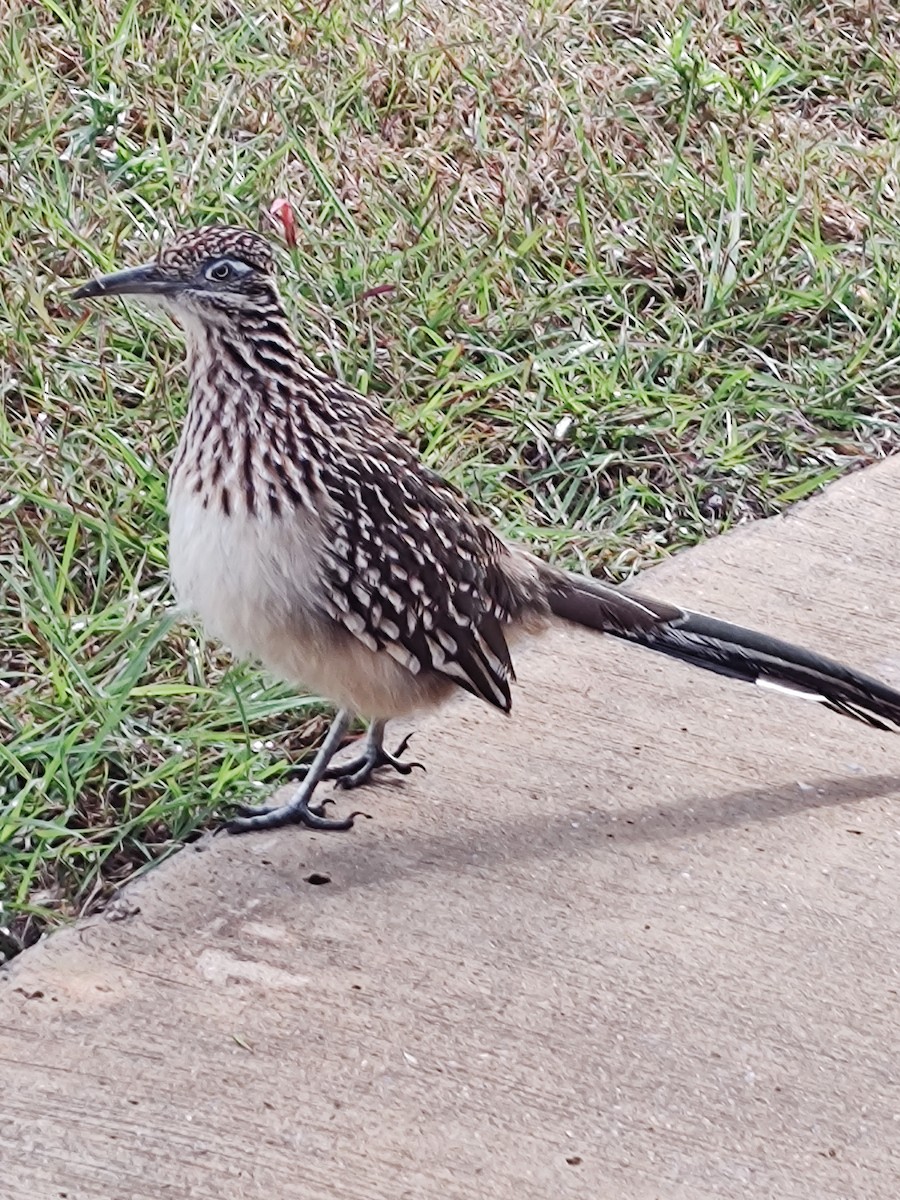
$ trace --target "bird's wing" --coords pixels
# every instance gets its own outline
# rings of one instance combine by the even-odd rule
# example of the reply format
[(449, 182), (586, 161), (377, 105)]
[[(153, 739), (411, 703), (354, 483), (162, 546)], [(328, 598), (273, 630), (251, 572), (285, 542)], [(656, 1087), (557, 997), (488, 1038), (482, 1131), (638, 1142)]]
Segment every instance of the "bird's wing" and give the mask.
[(501, 567), (506, 548), (455, 489), (424, 466), (410, 448), (398, 441), (372, 455), (359, 448), (344, 450), (338, 468), (322, 477), (330, 500), (324, 551), (328, 575), (322, 603), (328, 615), (374, 651), (387, 653), (414, 674), (435, 671), (492, 704), (508, 712), (513, 669), (503, 628), (528, 601)]

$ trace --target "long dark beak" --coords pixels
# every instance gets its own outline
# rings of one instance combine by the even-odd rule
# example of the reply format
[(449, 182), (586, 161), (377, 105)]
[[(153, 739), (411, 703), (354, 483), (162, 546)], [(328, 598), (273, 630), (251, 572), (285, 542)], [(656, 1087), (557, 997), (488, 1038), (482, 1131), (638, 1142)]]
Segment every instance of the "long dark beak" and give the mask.
[(155, 262), (151, 262), (144, 265), (115, 272), (90, 281), (79, 287), (72, 295), (74, 300), (123, 295), (168, 295), (177, 290), (178, 283), (170, 277), (165, 277)]

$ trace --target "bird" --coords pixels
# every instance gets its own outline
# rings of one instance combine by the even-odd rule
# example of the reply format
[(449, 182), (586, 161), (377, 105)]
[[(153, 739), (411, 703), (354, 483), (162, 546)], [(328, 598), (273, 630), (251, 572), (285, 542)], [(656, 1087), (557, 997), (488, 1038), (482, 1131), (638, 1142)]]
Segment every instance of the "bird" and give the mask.
[[(258, 660), (276, 676), (332, 702), (337, 712), (320, 747), (286, 803), (240, 807), (225, 826), (233, 834), (297, 824), (316, 830), (349, 830), (360, 813), (334, 817), (313, 796), (323, 779), (354, 789), (384, 767), (407, 775), (414, 765), (405, 758), (408, 738), (392, 753), (384, 746), (387, 722), (436, 707), (462, 690), (508, 714), (511, 708), (512, 646), (556, 621), (583, 627), (727, 677), (794, 694), (882, 731), (900, 730), (900, 692), (869, 676), (796, 645), (544, 561), (526, 547), (500, 537), (466, 495), (429, 467), (375, 399), (320, 370), (303, 350), (290, 324), (276, 281), (274, 249), (266, 237), (249, 228), (210, 224), (184, 230), (165, 243), (152, 261), (89, 280), (72, 294), (79, 301), (124, 296), (162, 305), (184, 331), (189, 384), (188, 407), (168, 482), (169, 566), (175, 597), (238, 657)], [(369, 721), (360, 754), (336, 765), (332, 760), (356, 719)]]

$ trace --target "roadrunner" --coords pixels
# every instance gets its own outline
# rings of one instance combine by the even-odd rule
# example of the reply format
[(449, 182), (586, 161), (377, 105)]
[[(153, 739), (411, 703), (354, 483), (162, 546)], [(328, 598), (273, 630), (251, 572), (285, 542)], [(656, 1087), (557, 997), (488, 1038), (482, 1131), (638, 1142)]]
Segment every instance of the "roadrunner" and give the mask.
[[(263, 237), (242, 228), (210, 227), (182, 233), (150, 263), (95, 279), (75, 291), (75, 299), (131, 295), (162, 303), (186, 332), (190, 387), (188, 413), (171, 472), (168, 497), (171, 574), (177, 597), (237, 654), (258, 658), (273, 674), (334, 701), (339, 712), (294, 795), (285, 805), (242, 809), (227, 827), (236, 832), (300, 823), (315, 829), (348, 829), (358, 814), (330, 819), (312, 795), (323, 778), (356, 788), (383, 766), (408, 774), (411, 764), (384, 747), (386, 721), (437, 705), (460, 688), (507, 712), (514, 673), (508, 646), (520, 635), (537, 633), (554, 618), (596, 630), (726, 676), (798, 694), (883, 731), (900, 728), (900, 693), (842, 665), (773, 638), (551, 566), (493, 532), (466, 497), (422, 463), (375, 402), (314, 368), (302, 353), (287, 320), (273, 275), (273, 253)], [(370, 721), (361, 755), (336, 767), (331, 761), (355, 715)]]

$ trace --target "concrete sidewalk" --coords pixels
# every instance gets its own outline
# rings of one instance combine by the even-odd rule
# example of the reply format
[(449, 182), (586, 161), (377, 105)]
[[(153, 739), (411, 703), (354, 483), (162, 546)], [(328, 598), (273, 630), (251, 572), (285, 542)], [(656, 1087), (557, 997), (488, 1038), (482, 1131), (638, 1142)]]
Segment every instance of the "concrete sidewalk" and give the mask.
[[(900, 1186), (900, 741), (807, 705), (740, 686), (587, 633), (558, 630), (520, 657), (513, 720), (466, 700), (421, 725), (412, 747), (429, 772), (338, 799), (375, 814), (345, 836), (292, 831), (207, 842), (186, 850), (127, 893), (110, 913), (58, 934), (17, 959), (0, 988), (0, 1192), (5, 1200), (696, 1200), (708, 1198), (896, 1200)], [(843, 481), (787, 518), (761, 523), (683, 555), (640, 580), (645, 590), (807, 643), (900, 685), (900, 458)]]

